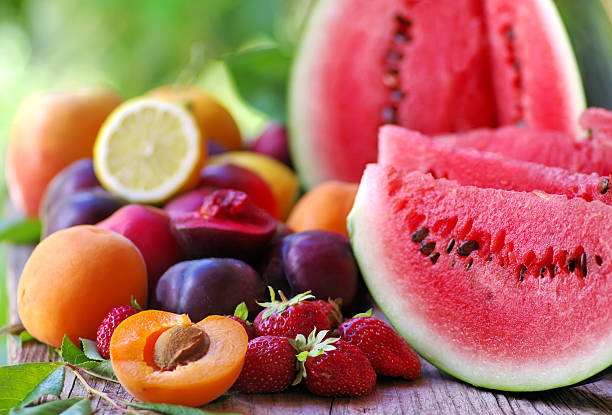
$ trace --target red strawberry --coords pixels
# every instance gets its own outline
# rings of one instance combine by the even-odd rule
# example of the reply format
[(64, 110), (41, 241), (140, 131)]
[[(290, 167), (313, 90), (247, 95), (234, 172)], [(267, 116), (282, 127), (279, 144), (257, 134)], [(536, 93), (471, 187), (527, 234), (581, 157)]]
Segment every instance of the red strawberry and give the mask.
[(338, 338), (325, 338), (327, 331), (321, 331), (315, 336), (314, 329), (307, 341), (300, 335), (290, 343), (298, 350), (303, 350), (297, 356), (301, 368), (295, 383), (299, 382), (303, 378), (308, 389), (313, 393), (324, 396), (360, 396), (365, 395), (372, 391), (376, 383), (376, 374), (364, 353), (358, 348)]
[(328, 301), (320, 300), (316, 300), (312, 302), (316, 304), (325, 312), (328, 317), (330, 321), (331, 330), (336, 329), (343, 321), (343, 317), (340, 309), (341, 303), (341, 299), (331, 300), (333, 299), (328, 299)]
[(262, 336), (254, 339), (249, 342), (244, 365), (241, 373), (233, 388), (240, 392), (247, 393), (266, 393), (279, 392), (285, 390), (292, 382), (295, 378), (296, 372), (296, 351), (291, 345), (286, 337), (274, 336)]
[(315, 297), (308, 291), (298, 295), (289, 300), (285, 298), (281, 291), (279, 291), (282, 301), (275, 301), (274, 289), (270, 288), (271, 302), (259, 304), (266, 308), (259, 313), (255, 319), (253, 325), (254, 333), (256, 337), (267, 335), (274, 335), (295, 338), (299, 333), (305, 336), (316, 328), (318, 330), (330, 330), (330, 321), (325, 311), (313, 301), (304, 301)]
[(127, 318), (141, 311), (132, 305), (122, 305), (114, 308), (109, 312), (100, 325), (97, 331), (96, 339), (97, 347), (102, 357), (106, 359), (110, 359), (110, 343), (112, 335), (118, 325)]
[(229, 316), (231, 315), (225, 316), (231, 319), (240, 323), (244, 328), (247, 333), (249, 340), (253, 339), (254, 335), (253, 334), (252, 324), (248, 320), (248, 310), (246, 306), (245, 302), (241, 302), (235, 309), (234, 315)]
[(338, 335), (345, 341), (357, 346), (369, 359), (377, 374), (387, 376), (402, 377), (406, 379), (414, 379), (420, 376), (421, 370), (421, 364), (417, 355), (408, 343), (402, 337), (383, 321), (367, 315), (358, 315), (348, 320), (338, 327)]

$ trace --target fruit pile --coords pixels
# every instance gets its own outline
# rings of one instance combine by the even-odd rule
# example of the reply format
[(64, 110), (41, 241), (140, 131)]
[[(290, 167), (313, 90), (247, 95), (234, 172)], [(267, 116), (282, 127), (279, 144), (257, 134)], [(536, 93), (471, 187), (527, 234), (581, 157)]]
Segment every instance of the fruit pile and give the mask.
[[(79, 101), (54, 102), (55, 106), (79, 107), (71, 112), (81, 117), (82, 101), (90, 100), (99, 132), (87, 151), (74, 155), (39, 194), (47, 174), (13, 162), (10, 189), (14, 202), (31, 216), (39, 215), (43, 225), (43, 238), (25, 265), (18, 288), (19, 317), (30, 334), (40, 341), (60, 348), (65, 335), (76, 345), (80, 339), (96, 339), (101, 356), (112, 361), (115, 374), (128, 391), (140, 399), (199, 406), (225, 392), (237, 379), (246, 356), (246, 369), (234, 389), (246, 392), (278, 391), (287, 387), (300, 375), (309, 386), (323, 369), (311, 372), (312, 361), (329, 352), (340, 366), (328, 364), (339, 376), (353, 363), (349, 355), (362, 360), (355, 370), (370, 369), (360, 389), (307, 386), (317, 393), (331, 395), (365, 394), (375, 385), (375, 371), (387, 375), (385, 368), (364, 357), (375, 348), (374, 334), (362, 335), (363, 352), (345, 343), (356, 342), (343, 333), (342, 314), (351, 315), (368, 308), (372, 304), (351, 249), (345, 223), (358, 185), (331, 180), (305, 194), (294, 207), (299, 186), (290, 165), (285, 127), (275, 122), (245, 150), (234, 122), (227, 111), (203, 91), (191, 87), (187, 89), (162, 89), (118, 105), (116, 101), (102, 106), (115, 94), (105, 91), (78, 92)], [(267, 353), (279, 354), (291, 379), (281, 388), (255, 381), (261, 368), (256, 362)], [(27, 140), (36, 135), (16, 120), (11, 147), (31, 146), (31, 157), (62, 152), (71, 142), (58, 142), (58, 149), (42, 149)], [(418, 367), (419, 361), (408, 345), (381, 321), (385, 340), (403, 344), (402, 360), (409, 355), (409, 367)], [(161, 372), (153, 390), (167, 390), (153, 395), (145, 393), (152, 372)], [(268, 288), (291, 296), (285, 299), (265, 303)], [(26, 178), (42, 185), (28, 188), (19, 178)], [(73, 139), (85, 141), (95, 127), (82, 131), (87, 136)], [(252, 328), (246, 322), (248, 314), (256, 317)], [(411, 378), (418, 376), (415, 371), (396, 375)], [(45, 113), (45, 104), (30, 98)], [(212, 316), (228, 316), (228, 324)], [(334, 329), (343, 340), (329, 337)], [(310, 301), (314, 296), (334, 302)], [(133, 305), (148, 306), (149, 310), (141, 311)], [(58, 122), (52, 116), (44, 122)], [(62, 126), (54, 126), (60, 135)]]

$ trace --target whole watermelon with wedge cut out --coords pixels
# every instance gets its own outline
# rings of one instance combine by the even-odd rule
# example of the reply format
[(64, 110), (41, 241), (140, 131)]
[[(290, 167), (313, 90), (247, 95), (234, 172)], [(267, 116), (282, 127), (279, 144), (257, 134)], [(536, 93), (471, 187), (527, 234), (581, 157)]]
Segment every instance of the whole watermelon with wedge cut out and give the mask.
[(431, 175), (379, 165), (369, 165), (365, 170), (348, 224), (353, 249), (371, 294), (394, 327), (406, 338), (420, 355), (441, 369), (473, 385), (509, 391), (535, 391), (575, 384), (609, 367), (612, 363), (612, 213), (612, 207), (599, 202), (543, 193), (519, 192), (463, 186), (447, 179), (434, 179)]
[(358, 182), (366, 163), (376, 161), (376, 131), (381, 124), (396, 124), (428, 134), (467, 131), (475, 128), (518, 125), (579, 135), (577, 117), (585, 105), (580, 76), (565, 29), (552, 0), (319, 0), (311, 11), (292, 70), (289, 99), (292, 158), (300, 176), (307, 188), (329, 179)]

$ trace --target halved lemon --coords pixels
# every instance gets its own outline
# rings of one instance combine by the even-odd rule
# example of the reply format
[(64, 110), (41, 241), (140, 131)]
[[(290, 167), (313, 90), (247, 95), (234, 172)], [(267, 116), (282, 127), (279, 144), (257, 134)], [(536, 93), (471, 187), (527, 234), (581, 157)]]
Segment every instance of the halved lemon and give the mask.
[(132, 202), (141, 203), (161, 203), (174, 195), (195, 185), (199, 177), (199, 172), (206, 156), (206, 147), (202, 141), (201, 134), (191, 114), (181, 106), (157, 99), (139, 98), (124, 102), (112, 113), (101, 128), (94, 146), (94, 169), (99, 180), (107, 190)]

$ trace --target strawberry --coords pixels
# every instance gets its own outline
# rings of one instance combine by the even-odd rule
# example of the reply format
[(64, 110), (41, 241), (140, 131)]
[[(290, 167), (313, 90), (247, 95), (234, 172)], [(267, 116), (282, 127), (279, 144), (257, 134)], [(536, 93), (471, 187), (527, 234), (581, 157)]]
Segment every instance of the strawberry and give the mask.
[(233, 387), (237, 391), (245, 393), (269, 393), (282, 391), (290, 386), (296, 375), (296, 351), (291, 345), (286, 337), (274, 336), (262, 336), (254, 339), (249, 342), (242, 371), (237, 381)]
[(300, 365), (298, 376), (294, 382), (295, 385), (303, 378), (308, 389), (313, 393), (324, 396), (360, 396), (365, 395), (372, 391), (376, 383), (376, 374), (364, 353), (357, 347), (338, 338), (325, 338), (327, 331), (322, 331), (315, 335), (314, 329), (306, 340), (303, 335), (298, 335), (295, 340), (290, 340), (291, 344), (301, 353), (296, 356)]
[(338, 327), (338, 335), (345, 341), (359, 348), (368, 358), (377, 374), (386, 376), (401, 377), (408, 379), (414, 379), (420, 377), (421, 364), (417, 355), (408, 343), (386, 323), (367, 314), (362, 314), (349, 319)]
[(341, 303), (341, 299), (332, 300), (331, 297), (328, 301), (320, 300), (316, 300), (312, 302), (316, 304), (325, 312), (328, 317), (330, 321), (331, 330), (336, 329), (343, 321), (343, 316), (340, 309)]
[(275, 301), (275, 297), (274, 290), (270, 287), (271, 302), (265, 303), (260, 303), (261, 307), (267, 307), (258, 314), (253, 323), (253, 327), (255, 336), (272, 335), (283, 336), (291, 338), (295, 338), (298, 334), (307, 335), (314, 329), (321, 330), (330, 330), (330, 321), (325, 311), (313, 301), (305, 301), (315, 297), (310, 294), (310, 291), (297, 295), (288, 301), (280, 290), (279, 293), (281, 297), (281, 301)]
[(254, 335), (253, 334), (252, 324), (248, 320), (248, 310), (246, 306), (245, 302), (241, 302), (235, 309), (234, 315), (229, 316), (231, 315), (225, 316), (241, 324), (244, 328), (248, 336), (249, 340), (253, 339)]
[(118, 325), (127, 318), (141, 311), (133, 305), (123, 305), (114, 308), (109, 312), (100, 325), (97, 331), (96, 339), (97, 347), (102, 357), (106, 359), (110, 359), (110, 343), (112, 335)]

